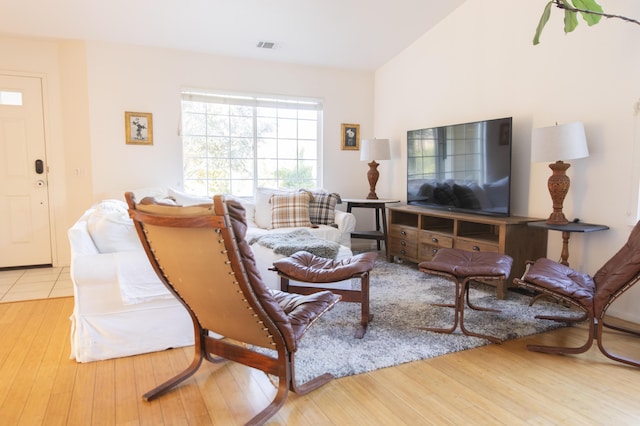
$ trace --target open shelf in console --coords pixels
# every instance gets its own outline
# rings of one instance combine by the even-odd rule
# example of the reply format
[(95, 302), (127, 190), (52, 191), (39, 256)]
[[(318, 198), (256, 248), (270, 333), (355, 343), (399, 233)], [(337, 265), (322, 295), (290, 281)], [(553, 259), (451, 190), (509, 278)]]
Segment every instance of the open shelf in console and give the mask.
[(400, 211), (391, 215), (390, 220), (390, 225), (399, 225), (411, 227), (416, 228), (418, 227), (419, 216), (413, 213), (408, 213)]
[(422, 215), (420, 229), (430, 231), (435, 231), (439, 232), (453, 235), (454, 231), (454, 225), (455, 221), (451, 218), (441, 217)]
[(470, 238), (475, 240), (484, 241), (492, 243), (498, 243), (500, 232), (500, 226), (495, 224), (475, 222), (463, 220), (458, 220), (457, 237)]

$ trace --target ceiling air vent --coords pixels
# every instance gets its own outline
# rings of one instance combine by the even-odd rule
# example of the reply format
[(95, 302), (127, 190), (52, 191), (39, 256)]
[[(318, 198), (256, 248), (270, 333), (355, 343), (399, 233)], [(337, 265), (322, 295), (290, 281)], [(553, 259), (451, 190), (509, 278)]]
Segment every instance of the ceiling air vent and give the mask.
[(273, 42), (261, 41), (257, 43), (257, 47), (259, 48), (270, 49), (275, 49), (276, 47), (276, 43)]

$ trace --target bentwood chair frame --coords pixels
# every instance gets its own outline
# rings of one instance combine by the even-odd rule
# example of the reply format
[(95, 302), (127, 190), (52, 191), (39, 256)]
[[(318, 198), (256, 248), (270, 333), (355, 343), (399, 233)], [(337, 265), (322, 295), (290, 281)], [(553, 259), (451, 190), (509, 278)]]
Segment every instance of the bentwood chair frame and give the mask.
[(514, 279), (514, 284), (532, 290), (575, 308), (583, 313), (581, 317), (545, 316), (536, 316), (538, 318), (562, 322), (578, 322), (586, 320), (588, 324), (588, 333), (586, 341), (583, 345), (576, 347), (537, 345), (533, 344), (527, 346), (529, 350), (555, 354), (576, 354), (583, 353), (590, 349), (595, 339), (601, 352), (610, 359), (640, 368), (640, 360), (614, 352), (605, 345), (605, 328), (640, 337), (640, 330), (616, 323), (612, 323), (612, 318), (607, 316), (608, 309), (622, 296), (640, 280), (640, 222), (637, 223), (625, 245), (596, 272), (593, 277), (576, 271), (567, 266), (545, 258), (528, 262), (524, 277)]
[[(181, 207), (144, 203), (137, 204), (132, 193), (128, 192), (125, 196), (140, 239), (155, 271), (170, 291), (187, 309), (193, 321), (195, 338), (193, 361), (184, 371), (144, 394), (145, 400), (150, 401), (166, 393), (195, 373), (204, 359), (213, 362), (227, 359), (255, 368), (278, 378), (276, 395), (270, 404), (251, 419), (248, 424), (262, 424), (283, 406), (289, 390), (304, 395), (333, 379), (332, 374), (324, 374), (298, 386), (295, 380), (294, 355), (298, 347), (298, 342), (312, 323), (339, 301), (340, 297), (328, 292), (311, 296), (294, 295), (283, 292), (270, 291), (263, 283), (256, 268), (252, 253), (244, 238), (246, 223), (242, 206), (234, 201), (215, 196), (212, 205)], [(258, 351), (255, 347), (272, 349), (272, 351)], [(306, 298), (301, 305), (296, 302), (298, 298)], [(289, 315), (291, 309), (297, 309), (296, 315)]]

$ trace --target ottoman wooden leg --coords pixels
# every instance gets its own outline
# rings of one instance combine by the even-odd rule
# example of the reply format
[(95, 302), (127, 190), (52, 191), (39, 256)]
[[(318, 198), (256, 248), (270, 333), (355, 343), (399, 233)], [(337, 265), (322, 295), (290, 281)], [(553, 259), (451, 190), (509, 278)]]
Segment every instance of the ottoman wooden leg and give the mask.
[(361, 320), (359, 329), (356, 332), (354, 336), (355, 338), (359, 339), (363, 338), (367, 330), (368, 324), (373, 318), (373, 316), (370, 312), (369, 287), (369, 273), (367, 272), (361, 276), (361, 301), (360, 299), (361, 307)]
[(451, 328), (442, 328), (424, 327), (420, 327), (420, 329), (433, 332), (445, 333), (449, 334), (454, 332), (458, 325), (458, 316), (460, 309), (460, 294), (461, 296), (460, 288), (460, 284), (457, 279), (454, 277), (449, 279), (455, 283), (455, 296), (453, 304), (432, 304), (433, 306), (448, 307), (453, 307), (455, 312), (454, 313), (454, 322)]
[(472, 309), (480, 311), (491, 312), (500, 312), (500, 310), (491, 308), (482, 307), (471, 303), (469, 295), (469, 285), (470, 281), (480, 278), (487, 280), (489, 278), (479, 277), (469, 277), (464, 280), (464, 289), (466, 300), (466, 304)]
[(460, 307), (460, 327), (462, 332), (466, 335), (482, 338), (486, 339), (494, 343), (502, 343), (501, 339), (497, 338), (493, 336), (482, 334), (471, 331), (466, 328), (464, 324), (464, 300), (466, 297), (466, 301), (469, 307), (475, 310), (493, 312), (500, 312), (500, 310), (490, 308), (486, 308), (471, 304), (469, 298), (469, 284), (471, 280), (476, 277), (467, 277), (463, 282), (463, 287), (461, 300)]
[(280, 278), (280, 290), (285, 292), (289, 292), (289, 279), (281, 275)]

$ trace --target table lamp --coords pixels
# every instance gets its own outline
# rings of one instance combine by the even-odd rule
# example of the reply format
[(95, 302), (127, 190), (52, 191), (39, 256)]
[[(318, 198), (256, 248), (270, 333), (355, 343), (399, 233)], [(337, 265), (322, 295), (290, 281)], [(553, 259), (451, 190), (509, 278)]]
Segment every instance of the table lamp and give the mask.
[(533, 129), (532, 135), (531, 156), (532, 162), (543, 162), (556, 161), (548, 166), (553, 172), (548, 181), (548, 187), (553, 203), (553, 211), (547, 220), (547, 224), (560, 225), (569, 223), (562, 211), (564, 201), (570, 186), (570, 180), (565, 171), (571, 166), (563, 161), (566, 160), (583, 158), (589, 156), (584, 127), (582, 121), (565, 124)]
[(390, 160), (390, 154), (389, 139), (375, 139), (366, 139), (361, 141), (360, 154), (360, 161), (370, 161), (368, 164), (370, 168), (367, 173), (367, 176), (370, 188), (367, 199), (379, 199), (375, 192), (375, 188), (379, 177), (379, 173), (377, 169), (379, 164), (376, 160)]

